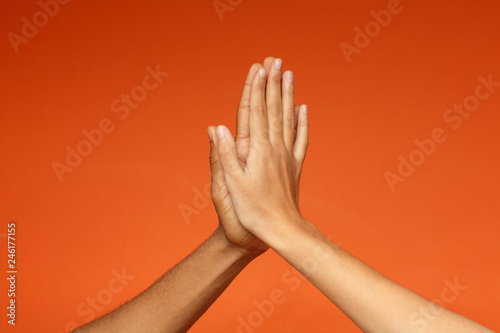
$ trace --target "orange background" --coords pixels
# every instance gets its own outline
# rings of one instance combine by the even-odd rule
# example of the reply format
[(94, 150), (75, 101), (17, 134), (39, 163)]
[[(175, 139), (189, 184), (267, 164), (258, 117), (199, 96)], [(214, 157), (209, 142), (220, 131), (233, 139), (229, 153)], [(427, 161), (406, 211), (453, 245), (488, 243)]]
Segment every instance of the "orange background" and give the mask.
[[(218, 224), (211, 202), (197, 201), (198, 213), (187, 220), (179, 213), (181, 204), (193, 207), (194, 190), (202, 191), (209, 180), (207, 125), (227, 124), (234, 134), (236, 108), (248, 67), (269, 55), (284, 58), (284, 67), (295, 72), (297, 103), (308, 103), (311, 127), (310, 144), (301, 187), (301, 205), (304, 216), (315, 223), (324, 234), (387, 276), (430, 299), (439, 299), (447, 281), (457, 280), (468, 288), (446, 306), (495, 330), (499, 329), (498, 304), (500, 272), (498, 143), (500, 139), (500, 87), (455, 131), (443, 119), (443, 112), (473, 93), (480, 75), (500, 81), (498, 1), (459, 1), (401, 0), (402, 9), (348, 64), (339, 46), (341, 42), (354, 44), (354, 26), (362, 27), (373, 19), (369, 11), (387, 9), (387, 1), (282, 1), (246, 0), (224, 13), (222, 22), (211, 1), (70, 1), (16, 53), (7, 36), (10, 31), (20, 35), (24, 16), (31, 19), (41, 9), (36, 0), (0, 3), (2, 95), (0, 123), (1, 151), (0, 219), (1, 267), (6, 271), (7, 256), (5, 235), (8, 221), (17, 221), (18, 280), (17, 285), (17, 326), (12, 329), (2, 311), (1, 332), (63, 332), (68, 322), (83, 324), (86, 317), (76, 312), (79, 305), (108, 287), (114, 269), (136, 277), (95, 315), (102, 315), (138, 294), (208, 237)], [(281, 290), (286, 298), (254, 332), (359, 332), (354, 325), (306, 280), (297, 285), (289, 265), (271, 251), (249, 265), (193, 328), (191, 332), (237, 332), (238, 317), (247, 318), (256, 308), (253, 302), (266, 300), (274, 289)], [(416, 147), (413, 140), (428, 138), (435, 127), (443, 128), (449, 138), (403, 183), (396, 184), (392, 193), (384, 177), (384, 171), (397, 172), (399, 154), (407, 158)], [(81, 164), (59, 182), (51, 166), (54, 161), (64, 163), (67, 145), (74, 148), (84, 137), (81, 130), (97, 128), (101, 119), (110, 118), (115, 127)], [(147, 65), (171, 73), (124, 121), (110, 108), (113, 101), (142, 83)], [(0, 292), (5, 312), (7, 283), (2, 279)]]

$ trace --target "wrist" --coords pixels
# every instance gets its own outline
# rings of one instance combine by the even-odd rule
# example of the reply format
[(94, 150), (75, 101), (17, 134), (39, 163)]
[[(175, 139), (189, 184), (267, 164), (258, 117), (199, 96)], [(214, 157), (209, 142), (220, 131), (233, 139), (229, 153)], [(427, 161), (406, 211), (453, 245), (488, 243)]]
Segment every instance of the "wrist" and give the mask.
[(273, 231), (268, 231), (269, 239), (266, 239), (266, 243), (278, 253), (302, 246), (309, 240), (323, 236), (314, 225), (299, 214), (291, 216), (287, 217), (279, 221), (276, 225), (281, 227)]
[(249, 262), (266, 251), (260, 250), (250, 250), (237, 245), (230, 241), (225, 232), (223, 228), (219, 225), (210, 238), (214, 241), (218, 250), (223, 256), (227, 256), (237, 261)]
[(277, 214), (273, 216), (268, 216), (255, 220), (259, 221), (247, 229), (254, 234), (270, 247), (274, 249), (284, 242), (294, 234), (300, 233), (310, 225), (312, 224), (306, 220), (298, 213), (284, 214)]

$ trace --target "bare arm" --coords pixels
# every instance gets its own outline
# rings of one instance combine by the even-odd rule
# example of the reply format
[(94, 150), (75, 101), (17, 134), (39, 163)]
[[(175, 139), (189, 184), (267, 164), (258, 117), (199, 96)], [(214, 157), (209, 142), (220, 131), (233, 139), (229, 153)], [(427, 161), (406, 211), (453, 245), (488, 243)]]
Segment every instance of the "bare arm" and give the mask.
[[(237, 164), (233, 138), (225, 126), (217, 127), (218, 150), (232, 201), (241, 224), (271, 247), (305, 276), (365, 332), (406, 332), (492, 332), (483, 326), (441, 307), (441, 314), (424, 324), (414, 321), (420, 307), (438, 306), (390, 280), (329, 241), (310, 223), (300, 215), (298, 200), (298, 187), (300, 172), (308, 144), (308, 122), (307, 109), (302, 107), (297, 120), (292, 120), (294, 115), (291, 109), (294, 95), (293, 78), (285, 74), (283, 82), (277, 70), (272, 65), (268, 72), (263, 71), (257, 75), (252, 83), (252, 93), (250, 99), (250, 151), (245, 165)], [(295, 143), (291, 138), (295, 136), (292, 124), (296, 121), (297, 125)]]
[(246, 252), (233, 244), (228, 240), (222, 228), (218, 228), (199, 248), (169, 271), (140, 295), (111, 313), (81, 328), (78, 332), (186, 332), (220, 295), (244, 267), (260, 253), (258, 252)]
[[(186, 332), (219, 296), (242, 269), (253, 259), (267, 250), (268, 246), (246, 230), (239, 222), (230, 200), (217, 153), (216, 141), (210, 139), (210, 162), (212, 181), (211, 191), (212, 199), (219, 218), (219, 225), (215, 232), (194, 252), (169, 271), (140, 295), (111, 313), (88, 324), (76, 331), (84, 333), (89, 332)], [(250, 87), (245, 84), (238, 109), (237, 142), (239, 159), (245, 160), (248, 152), (249, 131), (248, 127)], [(250, 69), (245, 83), (252, 81), (258, 68), (263, 66), (255, 64)], [(208, 127), (209, 138), (215, 137), (215, 127)], [(265, 63), (270, 63), (268, 58)]]
[[(435, 304), (391, 280), (331, 242), (325, 237), (309, 222), (300, 218), (293, 222), (296, 227), (283, 238), (271, 245), (277, 252), (297, 269), (337, 306), (360, 328), (365, 332), (493, 332), (473, 321)], [(439, 315), (422, 316), (422, 313), (429, 313), (430, 308)]]

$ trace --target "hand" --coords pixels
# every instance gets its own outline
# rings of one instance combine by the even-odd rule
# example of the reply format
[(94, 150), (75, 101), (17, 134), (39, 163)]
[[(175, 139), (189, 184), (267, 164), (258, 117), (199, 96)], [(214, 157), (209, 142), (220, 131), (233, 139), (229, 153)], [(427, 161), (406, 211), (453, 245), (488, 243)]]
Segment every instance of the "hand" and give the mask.
[[(213, 202), (219, 218), (219, 229), (223, 230), (228, 240), (234, 245), (245, 251), (261, 253), (265, 252), (269, 247), (258, 238), (243, 227), (239, 221), (233, 206), (227, 187), (218, 155), (217, 146), (217, 140), (213, 140), (216, 136), (216, 128), (211, 126), (207, 129), (210, 139), (210, 160), (212, 180), (211, 194)], [(250, 115), (250, 105), (251, 85), (258, 70), (263, 67), (269, 70), (275, 58), (271, 57), (267, 57), (264, 61), (263, 66), (259, 64), (252, 65), (247, 76), (238, 108), (237, 117), (237, 123), (235, 144), (237, 157), (241, 165), (244, 166), (248, 155), (250, 144), (250, 131), (249, 127)], [(297, 119), (297, 114), (299, 111), (299, 105), (294, 105), (294, 118)], [(298, 126), (295, 120), (294, 128)]]
[(308, 144), (308, 124), (307, 109), (304, 104), (296, 116), (294, 104), (294, 92), (293, 73), (289, 71), (281, 75), (281, 59), (275, 59), (267, 71), (264, 67), (260, 67), (251, 84), (249, 101), (250, 117), (249, 123), (250, 133), (248, 157), (243, 160), (238, 156), (238, 147), (228, 129), (220, 125), (216, 130), (218, 157), (221, 162), (225, 180), (233, 206), (243, 227), (268, 243), (267, 239), (285, 231), (290, 225), (290, 221), (297, 221), (301, 219), (298, 199), (300, 175)]
[(232, 244), (240, 248), (245, 252), (252, 252), (258, 254), (265, 252), (269, 247), (254, 235), (244, 228), (239, 221), (233, 206), (224, 177), (217, 150), (217, 144), (215, 139), (215, 127), (211, 125), (208, 129), (210, 139), (210, 156), (211, 178), (211, 194), (212, 200), (219, 218), (219, 223), (218, 230), (222, 229), (228, 241)]
[[(222, 229), (228, 241), (232, 244), (240, 248), (244, 251), (255, 252), (258, 254), (266, 251), (268, 246), (242, 226), (238, 220), (231, 201), (218, 156), (216, 140), (212, 140), (216, 137), (214, 125), (207, 129), (210, 140), (211, 193), (212, 200), (219, 218), (219, 225), (218, 230)], [(239, 161), (243, 166), (248, 155), (250, 138), (249, 127), (249, 108), (251, 84), (261, 64), (253, 64), (250, 69), (246, 78), (237, 114), (237, 124), (235, 144)], [(269, 68), (274, 58), (269, 57), (264, 60), (264, 67)]]

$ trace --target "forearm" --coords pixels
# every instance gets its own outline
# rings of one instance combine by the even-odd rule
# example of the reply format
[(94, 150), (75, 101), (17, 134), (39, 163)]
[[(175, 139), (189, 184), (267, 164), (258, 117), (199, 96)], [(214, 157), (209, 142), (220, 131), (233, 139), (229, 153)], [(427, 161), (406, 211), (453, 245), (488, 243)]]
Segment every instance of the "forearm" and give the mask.
[(126, 304), (109, 314), (81, 328), (81, 333), (88, 332), (186, 332), (220, 295), (237, 275), (258, 254), (244, 252), (228, 242), (223, 231), (219, 227), (211, 237), (189, 256), (179, 263), (141, 294)]
[(305, 276), (324, 294), (346, 314), (353, 322), (365, 332), (492, 332), (473, 321), (440, 307), (439, 315), (427, 320), (425, 324), (418, 320), (418, 314), (424, 309), (438, 306), (433, 303), (387, 278), (331, 242), (325, 237), (311, 224), (303, 219), (292, 224), (294, 228), (284, 234), (287, 238), (273, 242), (271, 247)]

